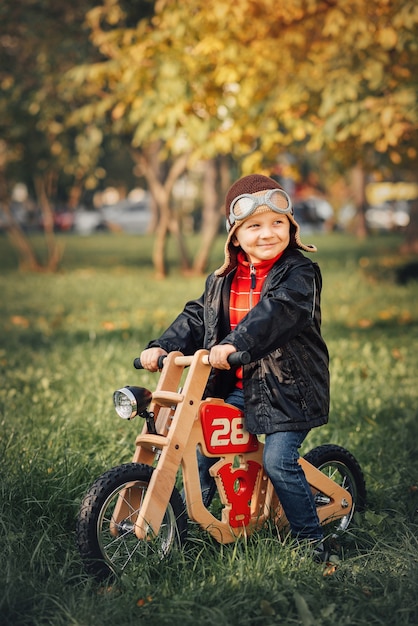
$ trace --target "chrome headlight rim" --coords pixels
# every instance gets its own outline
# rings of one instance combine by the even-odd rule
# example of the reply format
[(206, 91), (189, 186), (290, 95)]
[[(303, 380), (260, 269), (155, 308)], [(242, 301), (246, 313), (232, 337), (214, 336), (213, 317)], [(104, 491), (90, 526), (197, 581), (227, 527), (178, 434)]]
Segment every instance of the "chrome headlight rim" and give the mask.
[[(117, 390), (113, 393), (113, 401), (117, 414), (123, 419), (129, 420), (134, 418), (138, 413), (138, 409), (137, 400), (135, 396), (129, 387), (124, 387)], [(126, 398), (129, 402), (125, 402), (123, 405), (118, 401), (122, 397)], [(125, 410), (130, 407), (130, 412)]]

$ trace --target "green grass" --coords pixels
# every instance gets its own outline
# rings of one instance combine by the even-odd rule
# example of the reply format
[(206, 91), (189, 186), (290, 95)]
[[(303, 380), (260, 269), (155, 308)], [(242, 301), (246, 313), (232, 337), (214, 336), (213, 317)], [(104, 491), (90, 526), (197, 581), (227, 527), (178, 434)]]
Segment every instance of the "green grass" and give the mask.
[[(122, 422), (113, 411), (112, 392), (116, 387), (135, 382), (153, 388), (156, 375), (135, 372), (131, 362), (148, 340), (159, 334), (179, 311), (186, 300), (198, 296), (203, 289), (204, 277), (182, 278), (175, 262), (175, 251), (170, 248), (170, 278), (156, 283), (149, 260), (152, 242), (145, 238), (99, 235), (91, 238), (61, 237), (66, 249), (61, 273), (54, 275), (17, 273), (16, 258), (5, 237), (0, 237), (0, 424), (0, 623), (11, 626), (76, 625), (82, 626), (133, 625), (274, 625), (410, 625), (418, 623), (418, 454), (418, 352), (418, 281), (400, 285), (394, 281), (393, 267), (402, 263), (397, 253), (398, 237), (379, 236), (361, 243), (343, 235), (313, 237), (320, 250), (317, 256), (323, 271), (323, 331), (331, 353), (332, 408), (329, 425), (311, 432), (305, 450), (328, 441), (345, 446), (355, 455), (365, 471), (368, 490), (368, 507), (343, 542), (341, 560), (334, 575), (324, 577), (321, 567), (300, 557), (288, 544), (281, 545), (273, 532), (264, 532), (233, 545), (220, 546), (195, 530), (187, 550), (158, 565), (145, 563), (136, 576), (127, 576), (112, 587), (100, 587), (85, 575), (74, 542), (75, 521), (80, 500), (91, 482), (108, 468), (131, 460), (138, 423)], [(217, 242), (210, 268), (220, 263), (223, 241)]]

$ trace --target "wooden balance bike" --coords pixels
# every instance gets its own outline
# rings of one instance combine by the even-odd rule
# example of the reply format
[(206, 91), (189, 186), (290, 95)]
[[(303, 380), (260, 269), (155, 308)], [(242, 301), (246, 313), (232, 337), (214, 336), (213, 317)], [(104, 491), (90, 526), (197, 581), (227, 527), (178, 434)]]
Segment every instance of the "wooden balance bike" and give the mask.
[[(243, 412), (219, 399), (202, 399), (211, 368), (206, 350), (200, 350), (190, 357), (172, 351), (164, 360), (158, 384), (154, 393), (142, 387), (126, 387), (114, 393), (115, 408), (120, 416), (129, 420), (138, 415), (145, 418), (142, 432), (137, 436), (133, 461), (110, 469), (95, 481), (83, 499), (77, 522), (77, 544), (87, 571), (99, 580), (119, 574), (149, 558), (164, 559), (174, 547), (184, 545), (189, 519), (221, 543), (229, 543), (263, 528), (269, 519), (283, 532), (288, 522), (263, 467), (263, 442), (243, 428)], [(366, 488), (362, 470), (356, 460), (345, 448), (327, 443), (313, 449), (300, 460), (314, 495), (320, 521), (334, 537), (348, 529), (356, 510), (361, 510), (365, 503)], [(209, 471), (215, 480), (218, 494), (218, 514), (204, 505), (199, 478), (197, 449), (205, 456), (218, 459)], [(234, 365), (248, 362), (248, 353), (231, 354)], [(178, 490), (182, 478), (183, 498)], [(133, 364), (139, 369), (141, 364), (137, 358)]]

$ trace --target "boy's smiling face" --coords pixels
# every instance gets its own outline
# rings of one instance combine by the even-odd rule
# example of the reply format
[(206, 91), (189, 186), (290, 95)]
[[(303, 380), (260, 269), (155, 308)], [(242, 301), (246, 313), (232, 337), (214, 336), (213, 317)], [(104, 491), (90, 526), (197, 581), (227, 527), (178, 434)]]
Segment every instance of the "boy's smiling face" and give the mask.
[(266, 212), (255, 213), (243, 222), (237, 229), (232, 237), (232, 243), (236, 246), (240, 246), (248, 256), (248, 260), (253, 264), (268, 260), (272, 260), (288, 247), (290, 240), (290, 222), (287, 216), (279, 214), (271, 210), (264, 211)]

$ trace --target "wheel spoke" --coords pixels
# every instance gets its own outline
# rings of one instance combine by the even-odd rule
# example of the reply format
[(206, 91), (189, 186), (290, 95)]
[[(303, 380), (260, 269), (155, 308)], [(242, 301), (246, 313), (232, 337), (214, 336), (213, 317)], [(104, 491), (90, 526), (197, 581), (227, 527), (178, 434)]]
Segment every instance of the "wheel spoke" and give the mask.
[[(343, 510), (344, 515), (340, 518), (329, 519), (324, 521), (331, 536), (336, 537), (342, 532), (347, 530), (354, 516), (354, 511), (363, 511), (366, 499), (366, 486), (362, 470), (359, 464), (352, 454), (347, 450), (340, 446), (332, 444), (324, 444), (313, 449), (304, 456), (305, 460), (312, 464), (316, 468), (322, 472), (325, 476), (344, 489), (350, 494), (352, 502), (352, 506)], [(326, 506), (330, 500), (325, 494), (319, 492), (314, 494), (315, 502), (319, 510), (322, 506)]]
[[(157, 537), (148, 536), (143, 540), (138, 540), (134, 532), (134, 524), (141, 508), (137, 506), (137, 497), (132, 497), (134, 487), (130, 486), (125, 492), (123, 499), (129, 510), (128, 515), (122, 522), (116, 523), (113, 515), (103, 515), (99, 530), (99, 537), (105, 557), (111, 564), (119, 570), (123, 570), (134, 557), (138, 553), (149, 555), (151, 553), (157, 555), (161, 559), (171, 547), (175, 533), (172, 532), (173, 518), (170, 514), (171, 508), (167, 511)], [(111, 523), (115, 524), (119, 530), (119, 534), (106, 543)], [(108, 502), (106, 512), (113, 509), (120, 494), (116, 492)], [(144, 487), (136, 486), (136, 490), (140, 495), (140, 505), (143, 501), (145, 492)], [(170, 522), (166, 521), (167, 515)], [(131, 504), (135, 501), (135, 506)]]
[[(325, 463), (319, 468), (325, 475), (343, 488), (347, 490), (351, 495), (355, 497), (355, 483), (350, 471), (345, 465), (337, 461), (332, 461)], [(334, 533), (337, 533), (346, 530), (353, 516), (355, 507), (355, 499), (353, 498), (353, 505), (347, 514), (331, 523)], [(319, 493), (319, 497), (316, 497), (316, 502), (317, 506), (326, 505), (329, 500), (325, 495)]]
[(111, 469), (97, 480), (86, 495), (80, 511), (77, 529), (77, 538), (81, 556), (85, 561), (87, 570), (101, 580), (111, 573), (122, 573), (129, 564), (141, 563), (141, 559), (156, 558), (160, 560), (167, 556), (175, 544), (181, 545), (185, 538), (187, 521), (182, 500), (177, 490), (173, 491), (159, 531), (156, 537), (149, 528), (146, 537), (140, 540), (135, 535), (135, 525), (147, 492), (153, 469), (149, 466), (133, 463)]

